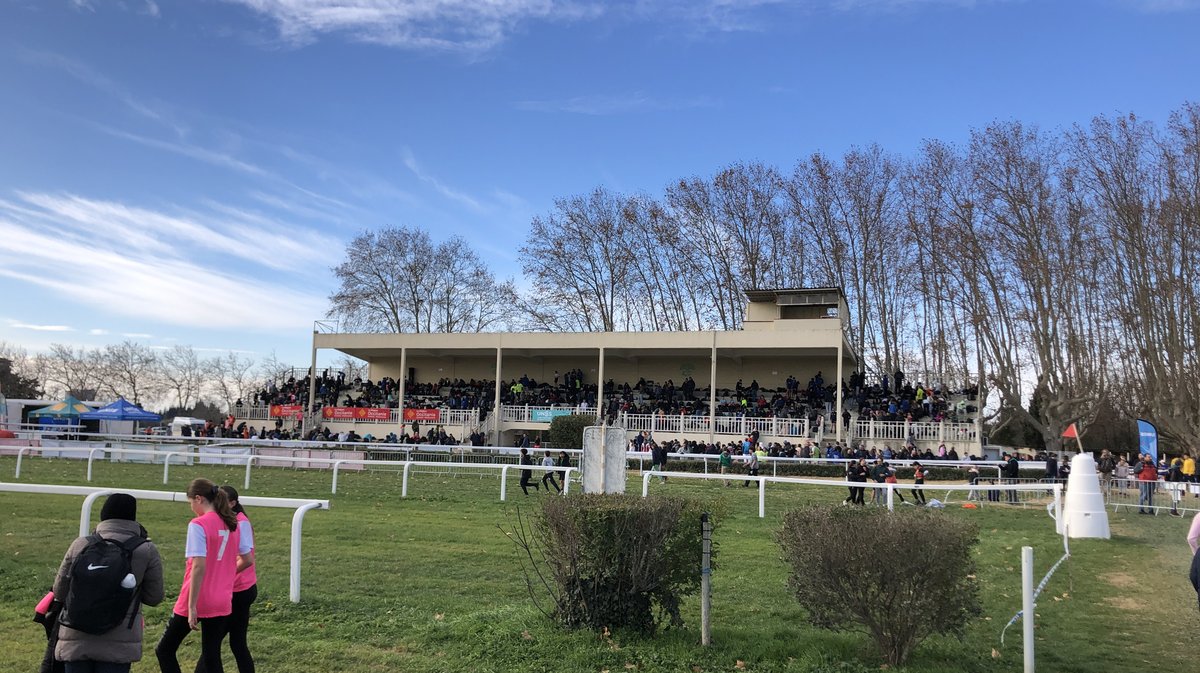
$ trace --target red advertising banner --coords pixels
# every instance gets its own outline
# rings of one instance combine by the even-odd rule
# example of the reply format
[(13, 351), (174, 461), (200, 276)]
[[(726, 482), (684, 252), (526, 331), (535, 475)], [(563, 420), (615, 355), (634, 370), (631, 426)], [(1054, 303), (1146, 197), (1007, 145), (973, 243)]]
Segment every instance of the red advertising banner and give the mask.
[(437, 422), (441, 420), (441, 416), (440, 409), (427, 409), (405, 408), (403, 414), (404, 421), (428, 421)]
[(294, 417), (298, 418), (302, 416), (303, 412), (303, 405), (282, 405), (276, 404), (269, 407), (269, 413), (271, 417)]
[(324, 407), (322, 411), (323, 417), (330, 420), (345, 420), (356, 421), (360, 420), (383, 421), (387, 421), (391, 419), (391, 409), (385, 408), (341, 407)]

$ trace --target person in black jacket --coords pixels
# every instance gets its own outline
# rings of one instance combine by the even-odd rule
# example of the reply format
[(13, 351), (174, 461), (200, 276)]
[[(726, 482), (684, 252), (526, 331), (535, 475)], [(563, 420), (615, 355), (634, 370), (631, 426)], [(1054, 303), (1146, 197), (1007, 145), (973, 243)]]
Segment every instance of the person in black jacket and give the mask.
[[(864, 458), (860, 458), (859, 460), (850, 464), (848, 470), (848, 480), (853, 483), (866, 483), (868, 477), (869, 471)], [(850, 500), (851, 504), (865, 505), (864, 496), (865, 487), (859, 486), (850, 486), (851, 493)]]
[[(1011, 483), (1015, 484), (1019, 478), (1020, 466), (1017, 458), (1015, 454), (1006, 455), (1007, 461), (1004, 470), (1004, 477), (1007, 483)], [(1009, 490), (1006, 496), (1008, 503), (1016, 504), (1018, 500), (1017, 494), (1015, 490)]]
[[(532, 471), (528, 469), (522, 469), (520, 476), (520, 485), (525, 495), (528, 495), (528, 487), (532, 485), (535, 491), (539, 490), (539, 485), (535, 482), (531, 483)], [(520, 454), (520, 465), (524, 466), (529, 465), (534, 465), (528, 454), (528, 449), (521, 447)]]

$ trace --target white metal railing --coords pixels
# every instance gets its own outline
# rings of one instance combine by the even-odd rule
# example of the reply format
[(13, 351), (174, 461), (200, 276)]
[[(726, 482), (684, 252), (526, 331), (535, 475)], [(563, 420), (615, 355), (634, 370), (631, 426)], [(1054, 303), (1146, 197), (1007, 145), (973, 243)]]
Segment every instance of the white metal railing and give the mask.
[(1024, 483), (1020, 484), (976, 484), (972, 485), (956, 484), (902, 484), (867, 482), (855, 482), (814, 478), (739, 475), (723, 474), (706, 474), (687, 472), (665, 472), (645, 472), (642, 476), (642, 498), (648, 497), (650, 481), (652, 477), (707, 480), (730, 480), (737, 479), (758, 484), (758, 517), (765, 518), (765, 495), (767, 483), (796, 484), (846, 489), (850, 488), (879, 489), (885, 492), (886, 505), (889, 511), (894, 510), (894, 498), (897, 491), (903, 490), (938, 491), (945, 492), (969, 490), (977, 493), (993, 491), (998, 492), (1015, 492), (1030, 491), (1042, 493), (1051, 492), (1053, 497), (1053, 518), (1056, 522), (1061, 521), (1063, 484)]
[[(716, 416), (712, 421), (714, 434), (744, 436), (756, 431), (763, 437), (790, 438), (805, 438), (811, 436), (808, 418), (724, 416)], [(710, 432), (710, 417), (697, 415), (637, 414), (622, 413), (616, 422), (628, 431), (639, 432), (643, 431), (660, 432), (667, 434), (696, 433), (704, 434)]]
[(864, 441), (905, 441), (911, 436), (915, 441), (930, 442), (974, 442), (978, 440), (978, 429), (975, 423), (958, 423), (923, 421), (917, 422), (860, 420), (853, 424), (853, 436)]
[[(479, 409), (457, 409), (439, 408), (440, 416), (439, 420), (433, 421), (418, 421), (422, 424), (457, 426), (472, 426), (479, 422)], [(272, 421), (279, 417), (270, 416), (270, 408), (266, 406), (245, 406), (235, 409), (233, 414), (237, 421)], [(403, 409), (391, 409), (387, 419), (324, 419), (321, 415), (321, 410), (317, 409), (315, 413), (317, 422), (328, 421), (336, 422), (376, 424), (387, 423), (397, 424), (405, 422), (403, 418)]]
[[(65, 495), (85, 495), (80, 517), (79, 536), (85, 536), (91, 528), (91, 512), (94, 503), (99, 497), (118, 492), (127, 493), (139, 499), (181, 502), (188, 501), (187, 493), (119, 488), (100, 488), (58, 485), (0, 483), (0, 491)], [(330, 509), (329, 500), (324, 500), (242, 496), (238, 500), (247, 505), (261, 507), (294, 508), (291, 533), (289, 593), (291, 602), (298, 603), (300, 599), (301, 550), (301, 535), (303, 520), (307, 512), (313, 509)]]

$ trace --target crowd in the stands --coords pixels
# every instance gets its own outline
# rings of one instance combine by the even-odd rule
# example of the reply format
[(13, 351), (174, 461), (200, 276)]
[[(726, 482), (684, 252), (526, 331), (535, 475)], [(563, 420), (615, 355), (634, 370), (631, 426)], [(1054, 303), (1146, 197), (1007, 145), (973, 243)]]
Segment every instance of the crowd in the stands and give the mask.
[[(690, 375), (677, 385), (672, 378), (662, 383), (642, 378), (635, 382), (618, 383), (611, 379), (605, 383), (601, 401), (596, 383), (586, 381), (583, 370), (573, 369), (561, 374), (555, 370), (552, 380), (538, 381), (526, 375), (500, 384), (500, 404), (560, 407), (594, 410), (603, 403), (602, 415), (613, 422), (624, 414), (709, 416), (710, 400), (715, 398), (715, 416), (730, 417), (807, 419), (812, 428), (841, 421), (847, 428), (856, 411), (860, 421), (917, 422), (967, 422), (976, 414), (977, 386), (955, 390), (908, 380), (901, 370), (869, 382), (865, 373), (855, 371), (842, 383), (843, 413), (839, 420), (836, 410), (837, 387), (818, 372), (805, 383), (790, 375), (780, 387), (761, 386), (756, 379), (747, 384), (739, 379), (733, 388), (719, 388), (713, 396), (708, 388), (699, 388)], [(482, 421), (492, 410), (496, 389), (494, 380), (443, 379), (436, 382), (407, 382), (404, 387), (404, 408), (426, 409), (479, 410)], [(388, 376), (375, 381), (358, 377), (348, 379), (345, 372), (324, 370), (315, 382), (315, 410), (326, 406), (349, 407), (400, 408), (400, 385)], [(308, 406), (309, 377), (270, 381), (252, 396), (249, 406), (292, 405)], [(815, 449), (784, 444), (771, 447), (780, 455), (813, 455), (850, 457), (851, 447), (829, 446)], [(266, 438), (294, 438), (278, 419), (274, 428), (235, 427), (222, 429), (234, 436), (260, 436)], [(395, 437), (398, 441), (445, 442), (445, 432), (434, 425), (422, 433), (415, 423), (411, 433)], [(313, 439), (329, 439), (338, 433), (319, 427), (309, 433)], [(390, 438), (349, 433), (350, 440), (383, 441)], [(720, 453), (716, 446), (700, 448), (680, 445), (681, 450)], [(898, 457), (905, 449), (901, 446), (894, 450), (883, 446), (876, 451), (881, 455), (890, 452)], [(923, 454), (917, 457), (928, 459), (940, 456)], [(235, 406), (241, 408), (246, 404), (240, 399)]]

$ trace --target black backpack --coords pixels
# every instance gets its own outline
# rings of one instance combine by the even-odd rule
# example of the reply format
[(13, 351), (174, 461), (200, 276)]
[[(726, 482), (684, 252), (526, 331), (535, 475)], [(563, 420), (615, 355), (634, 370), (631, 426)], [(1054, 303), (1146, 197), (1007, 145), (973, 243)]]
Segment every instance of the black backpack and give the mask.
[[(71, 584), (59, 620), (61, 624), (76, 630), (95, 635), (104, 634), (120, 624), (128, 611), (137, 591), (137, 587), (123, 587), (122, 582), (132, 571), (132, 555), (134, 550), (149, 540), (143, 536), (133, 536), (122, 542), (108, 539), (94, 533), (87, 537), (87, 544), (79, 553), (70, 570)], [(131, 615), (127, 628), (132, 628), (136, 610)]]

